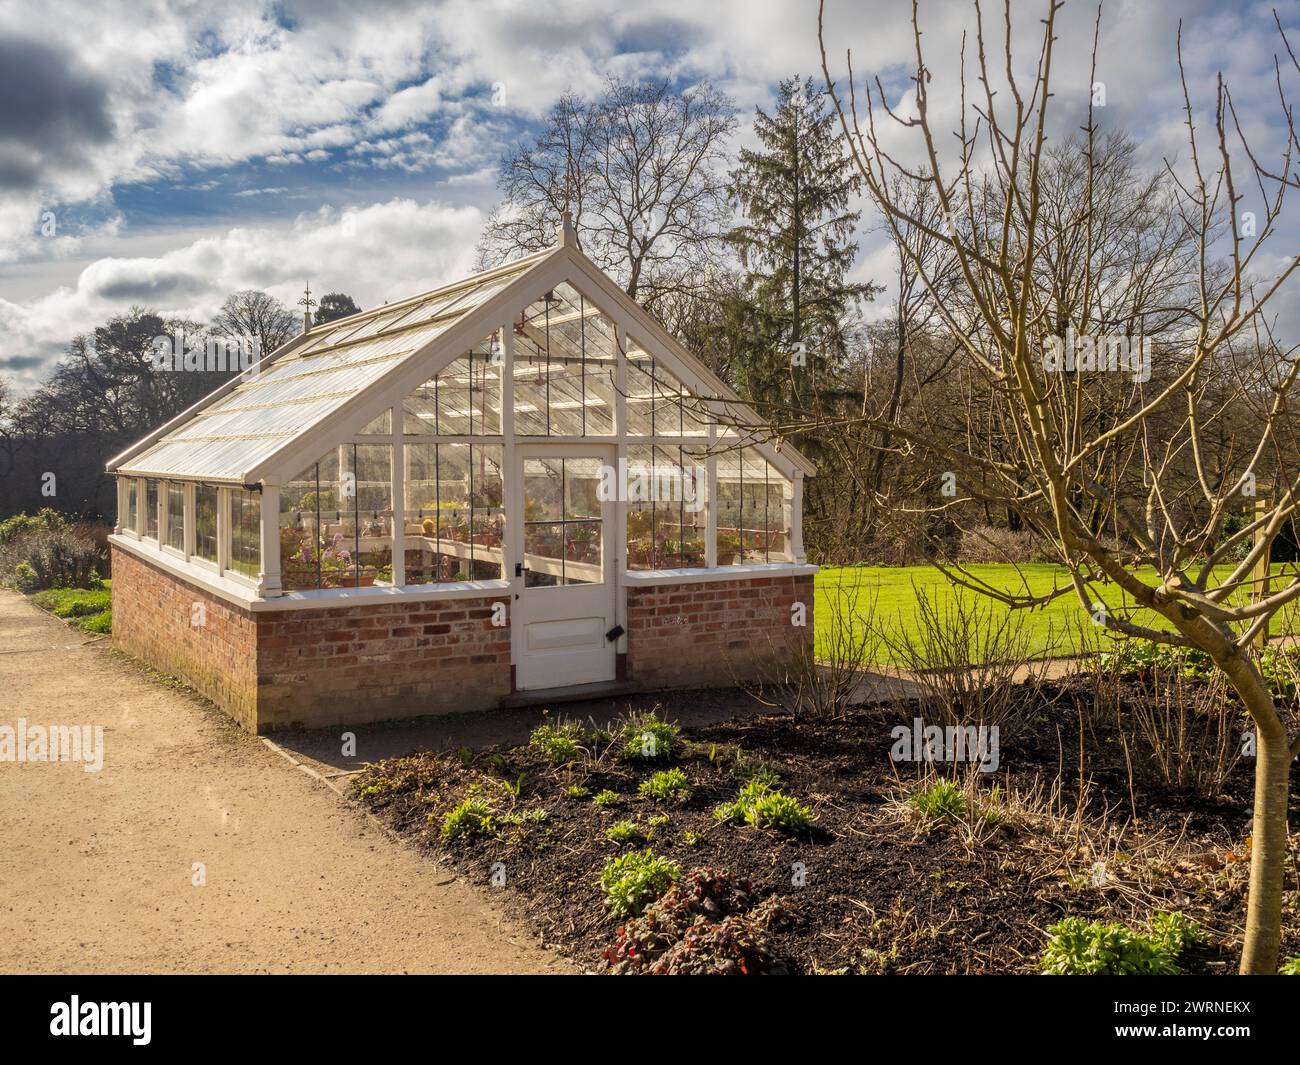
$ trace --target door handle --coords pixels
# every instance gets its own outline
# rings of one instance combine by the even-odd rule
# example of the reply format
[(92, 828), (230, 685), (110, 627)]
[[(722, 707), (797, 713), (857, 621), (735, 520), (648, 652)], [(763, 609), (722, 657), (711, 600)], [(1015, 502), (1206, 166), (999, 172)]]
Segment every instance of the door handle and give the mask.
[(528, 571), (522, 562), (517, 562), (515, 566), (515, 577), (521, 577)]

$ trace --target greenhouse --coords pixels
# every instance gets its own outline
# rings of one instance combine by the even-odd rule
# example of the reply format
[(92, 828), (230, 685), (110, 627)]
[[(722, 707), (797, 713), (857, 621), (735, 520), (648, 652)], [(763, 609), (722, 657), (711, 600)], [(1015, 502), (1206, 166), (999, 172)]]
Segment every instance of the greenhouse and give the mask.
[(566, 222), (556, 247), (424, 294), (309, 329), (108, 463), (118, 480), (119, 519), (112, 539), (114, 639), (125, 651), (188, 681), (253, 731), (410, 717), (621, 690), (727, 685), (759, 672), (812, 632), (812, 566), (805, 564), (801, 528), (803, 482), (815, 469), (789, 446), (777, 447), (753, 412), (581, 253)]

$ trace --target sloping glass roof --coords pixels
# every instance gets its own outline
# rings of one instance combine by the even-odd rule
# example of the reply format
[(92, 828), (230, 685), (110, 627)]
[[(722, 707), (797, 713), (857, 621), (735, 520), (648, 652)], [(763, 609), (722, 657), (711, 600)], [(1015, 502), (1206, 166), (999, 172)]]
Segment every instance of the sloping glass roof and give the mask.
[(262, 369), (254, 368), (234, 389), (207, 405), (146, 448), (124, 460), (109, 462), (109, 469), (136, 475), (237, 481), (358, 395), (551, 254), (544, 252), (408, 300), (315, 328), (304, 342)]

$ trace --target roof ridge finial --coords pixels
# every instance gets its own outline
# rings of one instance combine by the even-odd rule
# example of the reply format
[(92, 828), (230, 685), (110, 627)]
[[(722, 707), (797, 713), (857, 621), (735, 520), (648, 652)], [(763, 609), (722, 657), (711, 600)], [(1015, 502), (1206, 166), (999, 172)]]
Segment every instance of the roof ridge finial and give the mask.
[(566, 207), (561, 214), (561, 224), (558, 245), (562, 247), (576, 247), (577, 239), (571, 213)]
[(312, 327), (312, 308), (317, 305), (317, 301), (312, 298), (309, 279), (305, 286), (304, 296), (297, 302), (304, 307), (303, 326), (303, 333), (308, 332)]

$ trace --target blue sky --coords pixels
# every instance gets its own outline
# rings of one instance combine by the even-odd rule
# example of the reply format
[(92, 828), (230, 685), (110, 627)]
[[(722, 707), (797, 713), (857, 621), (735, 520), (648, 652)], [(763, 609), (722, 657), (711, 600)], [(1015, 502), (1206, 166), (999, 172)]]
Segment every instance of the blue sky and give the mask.
[[(494, 166), (502, 153), (531, 131), (560, 92), (595, 93), (606, 75), (712, 81), (736, 98), (745, 140), (754, 106), (769, 106), (779, 78), (818, 70), (815, 0), (645, 0), (637, 4), (584, 0), (448, 0), (444, 3), (220, 0), (209, 2), (4, 0), (0, 15), (0, 370), (23, 389), (41, 378), (73, 335), (136, 303), (204, 318), (235, 288), (259, 286), (293, 303), (308, 276), (314, 291), (344, 290), (366, 306), (422, 290), (468, 271), (479, 229), (496, 201)], [(1099, 77), (1108, 84), (1104, 124), (1134, 133), (1148, 165), (1185, 160), (1173, 42), (1181, 18), (1191, 89), (1201, 103), (1222, 69), (1260, 146), (1279, 148), (1272, 64), (1278, 43), (1270, 5), (1128, 1), (1104, 8)], [(857, 71), (879, 74), (901, 94), (912, 57), (906, 0), (828, 0), (828, 39), (837, 69), (851, 45)], [(1062, 137), (1079, 126), (1094, 5), (1069, 2), (1061, 19), (1056, 132)], [(961, 31), (971, 27), (969, 4), (922, 0), (922, 18), (937, 80), (931, 96), (947, 118), (956, 112), (954, 67)], [(1044, 3), (1016, 0), (1013, 34), (1031, 60)], [(859, 274), (882, 278), (889, 260), (866, 215)], [(1300, 25), (1297, 2), (1276, 4), (1287, 27)]]

